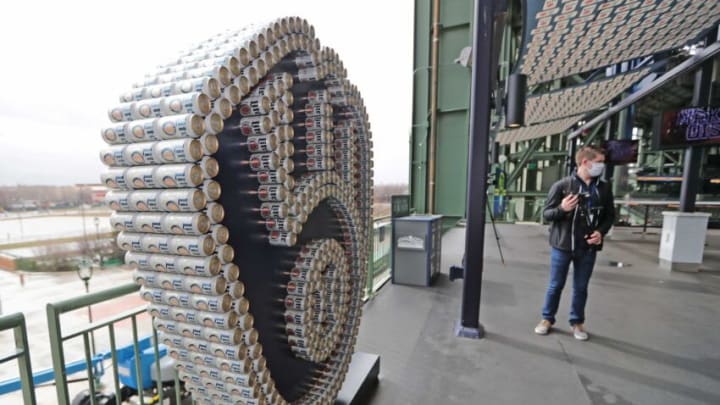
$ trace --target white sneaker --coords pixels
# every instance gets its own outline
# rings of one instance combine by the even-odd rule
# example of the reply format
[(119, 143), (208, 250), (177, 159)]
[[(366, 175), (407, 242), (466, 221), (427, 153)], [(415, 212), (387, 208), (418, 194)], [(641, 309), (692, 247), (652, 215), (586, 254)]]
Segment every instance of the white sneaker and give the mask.
[(583, 324), (577, 324), (572, 326), (572, 330), (573, 332), (574, 338), (581, 341), (585, 341), (589, 339), (589, 335), (588, 334), (584, 329), (584, 328)]
[(541, 335), (547, 335), (549, 332), (552, 325), (548, 320), (542, 320), (535, 328), (534, 330), (536, 334)]

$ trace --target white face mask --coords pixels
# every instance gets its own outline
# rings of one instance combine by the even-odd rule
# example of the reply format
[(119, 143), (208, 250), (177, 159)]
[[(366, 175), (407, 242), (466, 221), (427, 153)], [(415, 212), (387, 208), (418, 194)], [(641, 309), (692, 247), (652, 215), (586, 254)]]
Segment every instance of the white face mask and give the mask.
[(588, 172), (591, 177), (597, 177), (601, 176), (605, 168), (605, 164), (601, 162), (592, 162), (592, 165)]

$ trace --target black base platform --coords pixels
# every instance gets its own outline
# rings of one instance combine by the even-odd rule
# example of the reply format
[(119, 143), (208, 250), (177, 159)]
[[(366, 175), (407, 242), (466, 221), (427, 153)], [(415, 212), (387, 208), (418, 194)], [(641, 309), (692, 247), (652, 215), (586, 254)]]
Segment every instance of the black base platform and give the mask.
[(334, 405), (362, 405), (367, 404), (379, 380), (378, 378), (380, 370), (380, 358), (378, 355), (361, 352), (354, 353), (342, 388)]

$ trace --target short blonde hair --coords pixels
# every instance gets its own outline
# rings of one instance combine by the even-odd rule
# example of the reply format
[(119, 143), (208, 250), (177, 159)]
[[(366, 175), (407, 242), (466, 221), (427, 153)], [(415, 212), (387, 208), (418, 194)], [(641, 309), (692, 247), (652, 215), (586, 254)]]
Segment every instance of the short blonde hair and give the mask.
[(577, 166), (581, 165), (583, 159), (593, 160), (599, 155), (605, 155), (605, 151), (601, 148), (593, 146), (582, 146), (576, 153), (575, 158)]

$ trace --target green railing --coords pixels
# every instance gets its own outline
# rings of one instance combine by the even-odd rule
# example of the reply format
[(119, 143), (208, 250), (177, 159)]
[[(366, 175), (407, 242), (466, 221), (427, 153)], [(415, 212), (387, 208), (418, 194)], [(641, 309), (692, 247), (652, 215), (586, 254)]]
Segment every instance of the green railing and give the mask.
[[(110, 348), (109, 358), (112, 362), (114, 393), (119, 404), (122, 395), (118, 374), (118, 358), (115, 327), (118, 322), (130, 319), (132, 326), (132, 342), (139, 404), (145, 404), (142, 380), (142, 372), (140, 350), (139, 346), (137, 316), (145, 312), (145, 305), (121, 313), (110, 318), (90, 324), (86, 327), (63, 336), (61, 325), (60, 316), (64, 313), (86, 307), (130, 294), (136, 294), (140, 287), (133, 282), (110, 289), (78, 297), (47, 305), (47, 315), (58, 404), (66, 405), (70, 403), (70, 395), (65, 367), (65, 359), (64, 342), (75, 338), (82, 337), (84, 346), (88, 388), (90, 394), (90, 404), (96, 405), (97, 401), (94, 395), (99, 378), (98, 372), (94, 366), (93, 362), (98, 360), (102, 361), (106, 356), (93, 353), (91, 347), (94, 332), (107, 328)], [(163, 403), (163, 392), (160, 363), (160, 353), (156, 331), (152, 327), (153, 333), (152, 345), (154, 349), (154, 356), (157, 378), (157, 394), (147, 403)], [(175, 372), (175, 389), (176, 403), (180, 405), (181, 401), (180, 383)]]
[(0, 364), (13, 360), (17, 360), (19, 371), (19, 375), (22, 389), (24, 404), (29, 405), (35, 405), (36, 403), (32, 370), (27, 336), (27, 332), (25, 318), (22, 313), (16, 313), (6, 316), (0, 317), (0, 331), (3, 331), (12, 329), (14, 334), (15, 346), (14, 352), (9, 354), (3, 354), (0, 358)]
[(374, 219), (372, 236), (373, 240), (372, 247), (370, 254), (371, 259), (369, 265), (369, 271), (366, 289), (366, 296), (370, 296), (388, 279), (391, 265), (392, 243), (392, 219), (388, 216)]
[[(142, 387), (142, 371), (138, 332), (138, 315), (145, 313), (144, 305), (93, 323), (64, 335), (62, 329), (61, 315), (73, 311), (102, 303), (131, 294), (136, 294), (140, 287), (132, 282), (120, 286), (58, 302), (48, 304), (46, 308), (57, 400), (57, 404), (66, 405), (71, 403), (65, 352), (65, 342), (81, 337), (83, 343), (88, 389), (90, 396), (90, 404), (94, 405), (98, 403), (94, 394), (102, 384), (100, 378), (104, 372), (103, 360), (111, 360), (114, 392), (118, 402), (123, 397), (118, 374), (118, 349), (116, 339), (116, 324), (129, 319), (132, 325), (132, 342), (137, 386)], [(392, 224), (390, 216), (374, 219), (373, 226), (371, 258), (366, 292), (369, 297), (389, 278), (392, 249)], [(25, 404), (36, 404), (24, 316), (18, 313), (0, 318), (0, 331), (14, 328), (15, 334), (16, 348), (14, 353), (0, 358), (0, 364), (14, 359), (18, 360)], [(158, 378), (156, 390), (149, 402), (145, 401), (143, 389), (138, 389), (138, 404), (162, 403), (164, 392), (162, 384), (160, 361), (160, 350), (158, 346), (157, 331), (152, 327), (155, 366)], [(109, 345), (109, 353), (95, 353), (95, 333), (107, 330)], [(175, 372), (174, 389), (176, 404), (182, 403), (180, 384)]]

